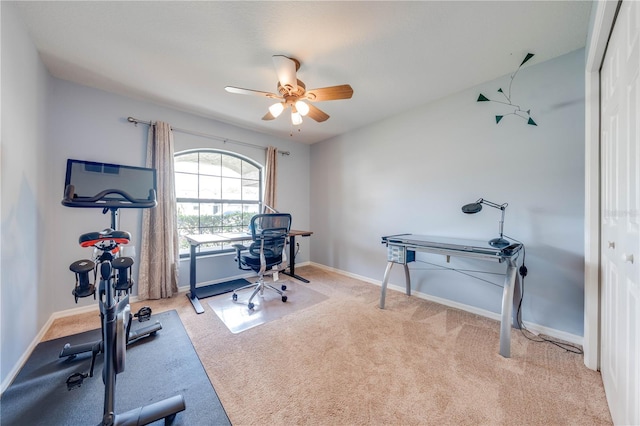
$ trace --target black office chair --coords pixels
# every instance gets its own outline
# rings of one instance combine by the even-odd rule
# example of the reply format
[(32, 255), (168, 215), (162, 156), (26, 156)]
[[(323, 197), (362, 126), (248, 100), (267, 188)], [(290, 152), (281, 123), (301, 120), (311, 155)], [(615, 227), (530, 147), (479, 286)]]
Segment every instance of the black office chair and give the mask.
[(258, 282), (241, 287), (235, 290), (232, 296), (233, 300), (237, 301), (237, 292), (249, 288), (255, 288), (248, 302), (248, 307), (251, 311), (255, 306), (252, 300), (258, 293), (263, 294), (265, 288), (269, 288), (279, 293), (283, 302), (287, 302), (287, 297), (284, 293), (287, 285), (282, 285), (280, 289), (264, 282), (264, 276), (284, 270), (287, 266), (287, 260), (285, 247), (291, 224), (291, 215), (287, 213), (275, 213), (271, 214), (258, 214), (252, 217), (250, 225), (252, 237), (252, 244), (248, 248), (241, 245), (235, 245), (236, 251), (236, 260), (240, 269), (247, 270), (252, 270), (258, 274)]

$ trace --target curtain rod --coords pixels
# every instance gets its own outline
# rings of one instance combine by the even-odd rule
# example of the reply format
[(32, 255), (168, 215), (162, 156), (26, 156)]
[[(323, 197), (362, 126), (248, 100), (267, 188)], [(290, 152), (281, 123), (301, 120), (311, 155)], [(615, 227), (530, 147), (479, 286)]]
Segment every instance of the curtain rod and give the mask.
[[(230, 143), (254, 148), (263, 149), (267, 149), (262, 146), (249, 143), (226, 138), (221, 137), (214, 135), (204, 133), (190, 130), (173, 127), (170, 128), (174, 131), (193, 135), (207, 138), (221, 141), (224, 143)], [(146, 121), (137, 119), (130, 116), (127, 119), (127, 121), (136, 125), (140, 124), (150, 125), (155, 124), (151, 121)], [(278, 153), (284, 156), (285, 155), (289, 156), (291, 152), (287, 151), (276, 150)]]

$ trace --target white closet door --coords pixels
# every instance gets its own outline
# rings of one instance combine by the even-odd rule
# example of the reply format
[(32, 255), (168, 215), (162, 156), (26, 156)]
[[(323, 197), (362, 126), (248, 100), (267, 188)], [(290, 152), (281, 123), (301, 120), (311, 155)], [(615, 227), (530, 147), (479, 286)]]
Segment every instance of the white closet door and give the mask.
[(621, 5), (611, 36), (601, 71), (601, 197), (601, 284), (601, 372), (610, 409), (615, 425), (640, 425), (640, 148), (640, 1), (624, 0)]

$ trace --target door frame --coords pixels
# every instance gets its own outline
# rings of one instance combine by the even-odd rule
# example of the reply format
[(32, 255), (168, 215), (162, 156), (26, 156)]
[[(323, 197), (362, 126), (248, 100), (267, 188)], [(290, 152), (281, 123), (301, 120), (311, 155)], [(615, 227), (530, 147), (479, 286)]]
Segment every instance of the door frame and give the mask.
[(600, 69), (614, 22), (619, 1), (601, 0), (593, 3), (591, 14), (591, 31), (588, 36), (586, 48), (585, 79), (585, 212), (584, 235), (585, 240), (584, 291), (585, 296), (584, 307), (584, 333), (583, 344), (585, 365), (590, 369), (599, 370), (600, 366), (600, 315), (601, 291), (600, 272), (601, 268), (600, 255), (600, 180), (601, 176), (600, 161)]

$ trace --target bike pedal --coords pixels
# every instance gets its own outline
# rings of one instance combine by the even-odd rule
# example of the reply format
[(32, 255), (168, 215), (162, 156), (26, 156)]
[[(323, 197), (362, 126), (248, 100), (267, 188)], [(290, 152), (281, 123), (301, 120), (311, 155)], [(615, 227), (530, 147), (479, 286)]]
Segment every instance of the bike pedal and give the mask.
[(152, 311), (150, 307), (145, 306), (145, 307), (140, 308), (138, 312), (133, 316), (139, 319), (137, 320), (140, 322), (148, 321), (149, 320), (152, 313)]
[(74, 373), (67, 378), (66, 383), (68, 391), (69, 391), (77, 387), (81, 387), (82, 383), (83, 383), (84, 379), (88, 377), (88, 374), (84, 373)]

